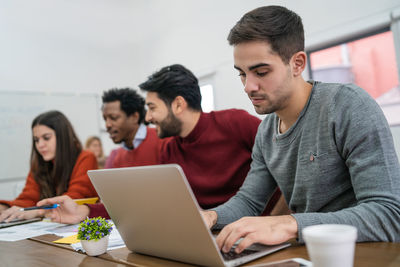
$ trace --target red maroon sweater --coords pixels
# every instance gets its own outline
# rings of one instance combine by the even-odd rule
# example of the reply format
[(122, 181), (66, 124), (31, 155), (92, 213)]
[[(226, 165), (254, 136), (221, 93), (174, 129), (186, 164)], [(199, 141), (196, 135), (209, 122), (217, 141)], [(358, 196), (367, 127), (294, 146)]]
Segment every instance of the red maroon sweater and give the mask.
[(134, 149), (130, 150), (121, 147), (117, 151), (112, 162), (112, 168), (131, 167), (137, 166), (154, 165), (160, 163), (160, 155), (161, 151), (165, 145), (165, 143), (169, 141), (169, 139), (159, 139), (155, 129), (147, 127), (147, 132), (146, 137), (138, 147)]
[(167, 144), (166, 149), (161, 156), (161, 163), (175, 163), (181, 166), (188, 180), (200, 206), (204, 209), (215, 207), (225, 202), (236, 193), (243, 182), (250, 168), (252, 149), (260, 120), (243, 110), (229, 109), (230, 110), (217, 111), (206, 113), (202, 113), (198, 122), (193, 130), (187, 137), (183, 138), (176, 136)]
[[(160, 164), (160, 155), (165, 146), (170, 140), (170, 138), (160, 139), (158, 137), (155, 129), (147, 127), (147, 131), (146, 138), (142, 142), (137, 148), (131, 150), (127, 150), (123, 148), (120, 148), (115, 152), (116, 154), (111, 164), (111, 168), (129, 167), (151, 165)], [(106, 218), (110, 218), (103, 204), (99, 203), (97, 204), (88, 204), (90, 211), (89, 217), (94, 217), (101, 216)]]
[[(167, 143), (165, 149), (161, 155), (161, 163), (165, 164), (172, 163), (178, 164), (182, 167), (200, 206), (204, 209), (215, 207), (225, 202), (236, 193), (242, 184), (250, 168), (252, 149), (260, 120), (244, 111), (235, 109), (229, 109), (229, 110), (217, 111), (209, 113), (202, 113), (200, 118), (194, 129), (187, 137), (183, 138), (177, 136)], [(87, 205), (91, 208), (89, 217), (104, 216), (108, 216), (103, 205)], [(264, 214), (268, 214), (273, 207), (280, 196), (280, 192), (277, 192), (270, 201)]]

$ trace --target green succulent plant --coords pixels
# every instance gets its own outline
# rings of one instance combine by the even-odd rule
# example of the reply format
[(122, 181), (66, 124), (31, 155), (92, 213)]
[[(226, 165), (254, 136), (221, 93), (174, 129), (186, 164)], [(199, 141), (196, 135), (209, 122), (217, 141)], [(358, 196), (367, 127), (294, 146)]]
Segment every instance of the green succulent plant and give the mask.
[(78, 232), (78, 237), (76, 237), (80, 240), (98, 240), (110, 234), (113, 228), (113, 224), (110, 223), (103, 218), (101, 217), (97, 217), (95, 218), (88, 218), (80, 223), (79, 225)]

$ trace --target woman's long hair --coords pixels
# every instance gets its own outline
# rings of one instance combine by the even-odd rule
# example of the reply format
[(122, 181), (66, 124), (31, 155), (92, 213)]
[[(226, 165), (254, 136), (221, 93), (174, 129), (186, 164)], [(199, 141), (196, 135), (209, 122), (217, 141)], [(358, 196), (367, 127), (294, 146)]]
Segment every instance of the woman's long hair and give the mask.
[(64, 114), (58, 111), (48, 111), (37, 116), (33, 121), (31, 127), (33, 131), (34, 126), (43, 125), (55, 130), (56, 140), (56, 152), (54, 160), (46, 162), (37, 150), (32, 136), (31, 169), (34, 178), (40, 188), (40, 199), (61, 195), (67, 191), (71, 174), (77, 159), (82, 150), (82, 146), (71, 124)]

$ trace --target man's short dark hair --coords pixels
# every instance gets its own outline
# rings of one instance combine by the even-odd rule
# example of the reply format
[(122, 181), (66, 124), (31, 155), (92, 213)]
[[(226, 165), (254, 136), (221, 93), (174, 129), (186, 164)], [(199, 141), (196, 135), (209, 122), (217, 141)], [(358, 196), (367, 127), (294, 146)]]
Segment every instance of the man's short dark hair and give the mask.
[(246, 42), (253, 41), (267, 41), (271, 46), (272, 50), (280, 56), (283, 62), (288, 64), (292, 55), (300, 51), (304, 51), (304, 31), (301, 18), (296, 13), (281, 6), (265, 6), (253, 10), (245, 14), (236, 24), (231, 30), (227, 38), (230, 45), (235, 45)]
[(103, 104), (116, 101), (119, 101), (121, 110), (128, 116), (138, 111), (139, 117), (139, 124), (143, 122), (145, 117), (145, 101), (134, 89), (130, 88), (113, 88), (103, 92), (102, 100)]
[(198, 80), (191, 71), (187, 69), (183, 66), (178, 64), (174, 64), (163, 68), (149, 77), (147, 81), (138, 86), (143, 90), (149, 92), (156, 92), (161, 100), (169, 106), (170, 106), (173, 100), (178, 96), (182, 96), (188, 104), (190, 108), (197, 111), (201, 111), (201, 95)]

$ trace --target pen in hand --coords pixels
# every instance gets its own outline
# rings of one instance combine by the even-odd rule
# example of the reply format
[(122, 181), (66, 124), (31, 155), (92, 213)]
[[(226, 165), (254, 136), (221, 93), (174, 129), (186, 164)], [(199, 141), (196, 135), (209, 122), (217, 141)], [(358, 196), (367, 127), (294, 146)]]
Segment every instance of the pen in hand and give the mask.
[(48, 204), (50, 205), (36, 206), (24, 208), (21, 208), (20, 211), (27, 211), (31, 210), (44, 209), (52, 209), (56, 208), (60, 206), (59, 204)]

